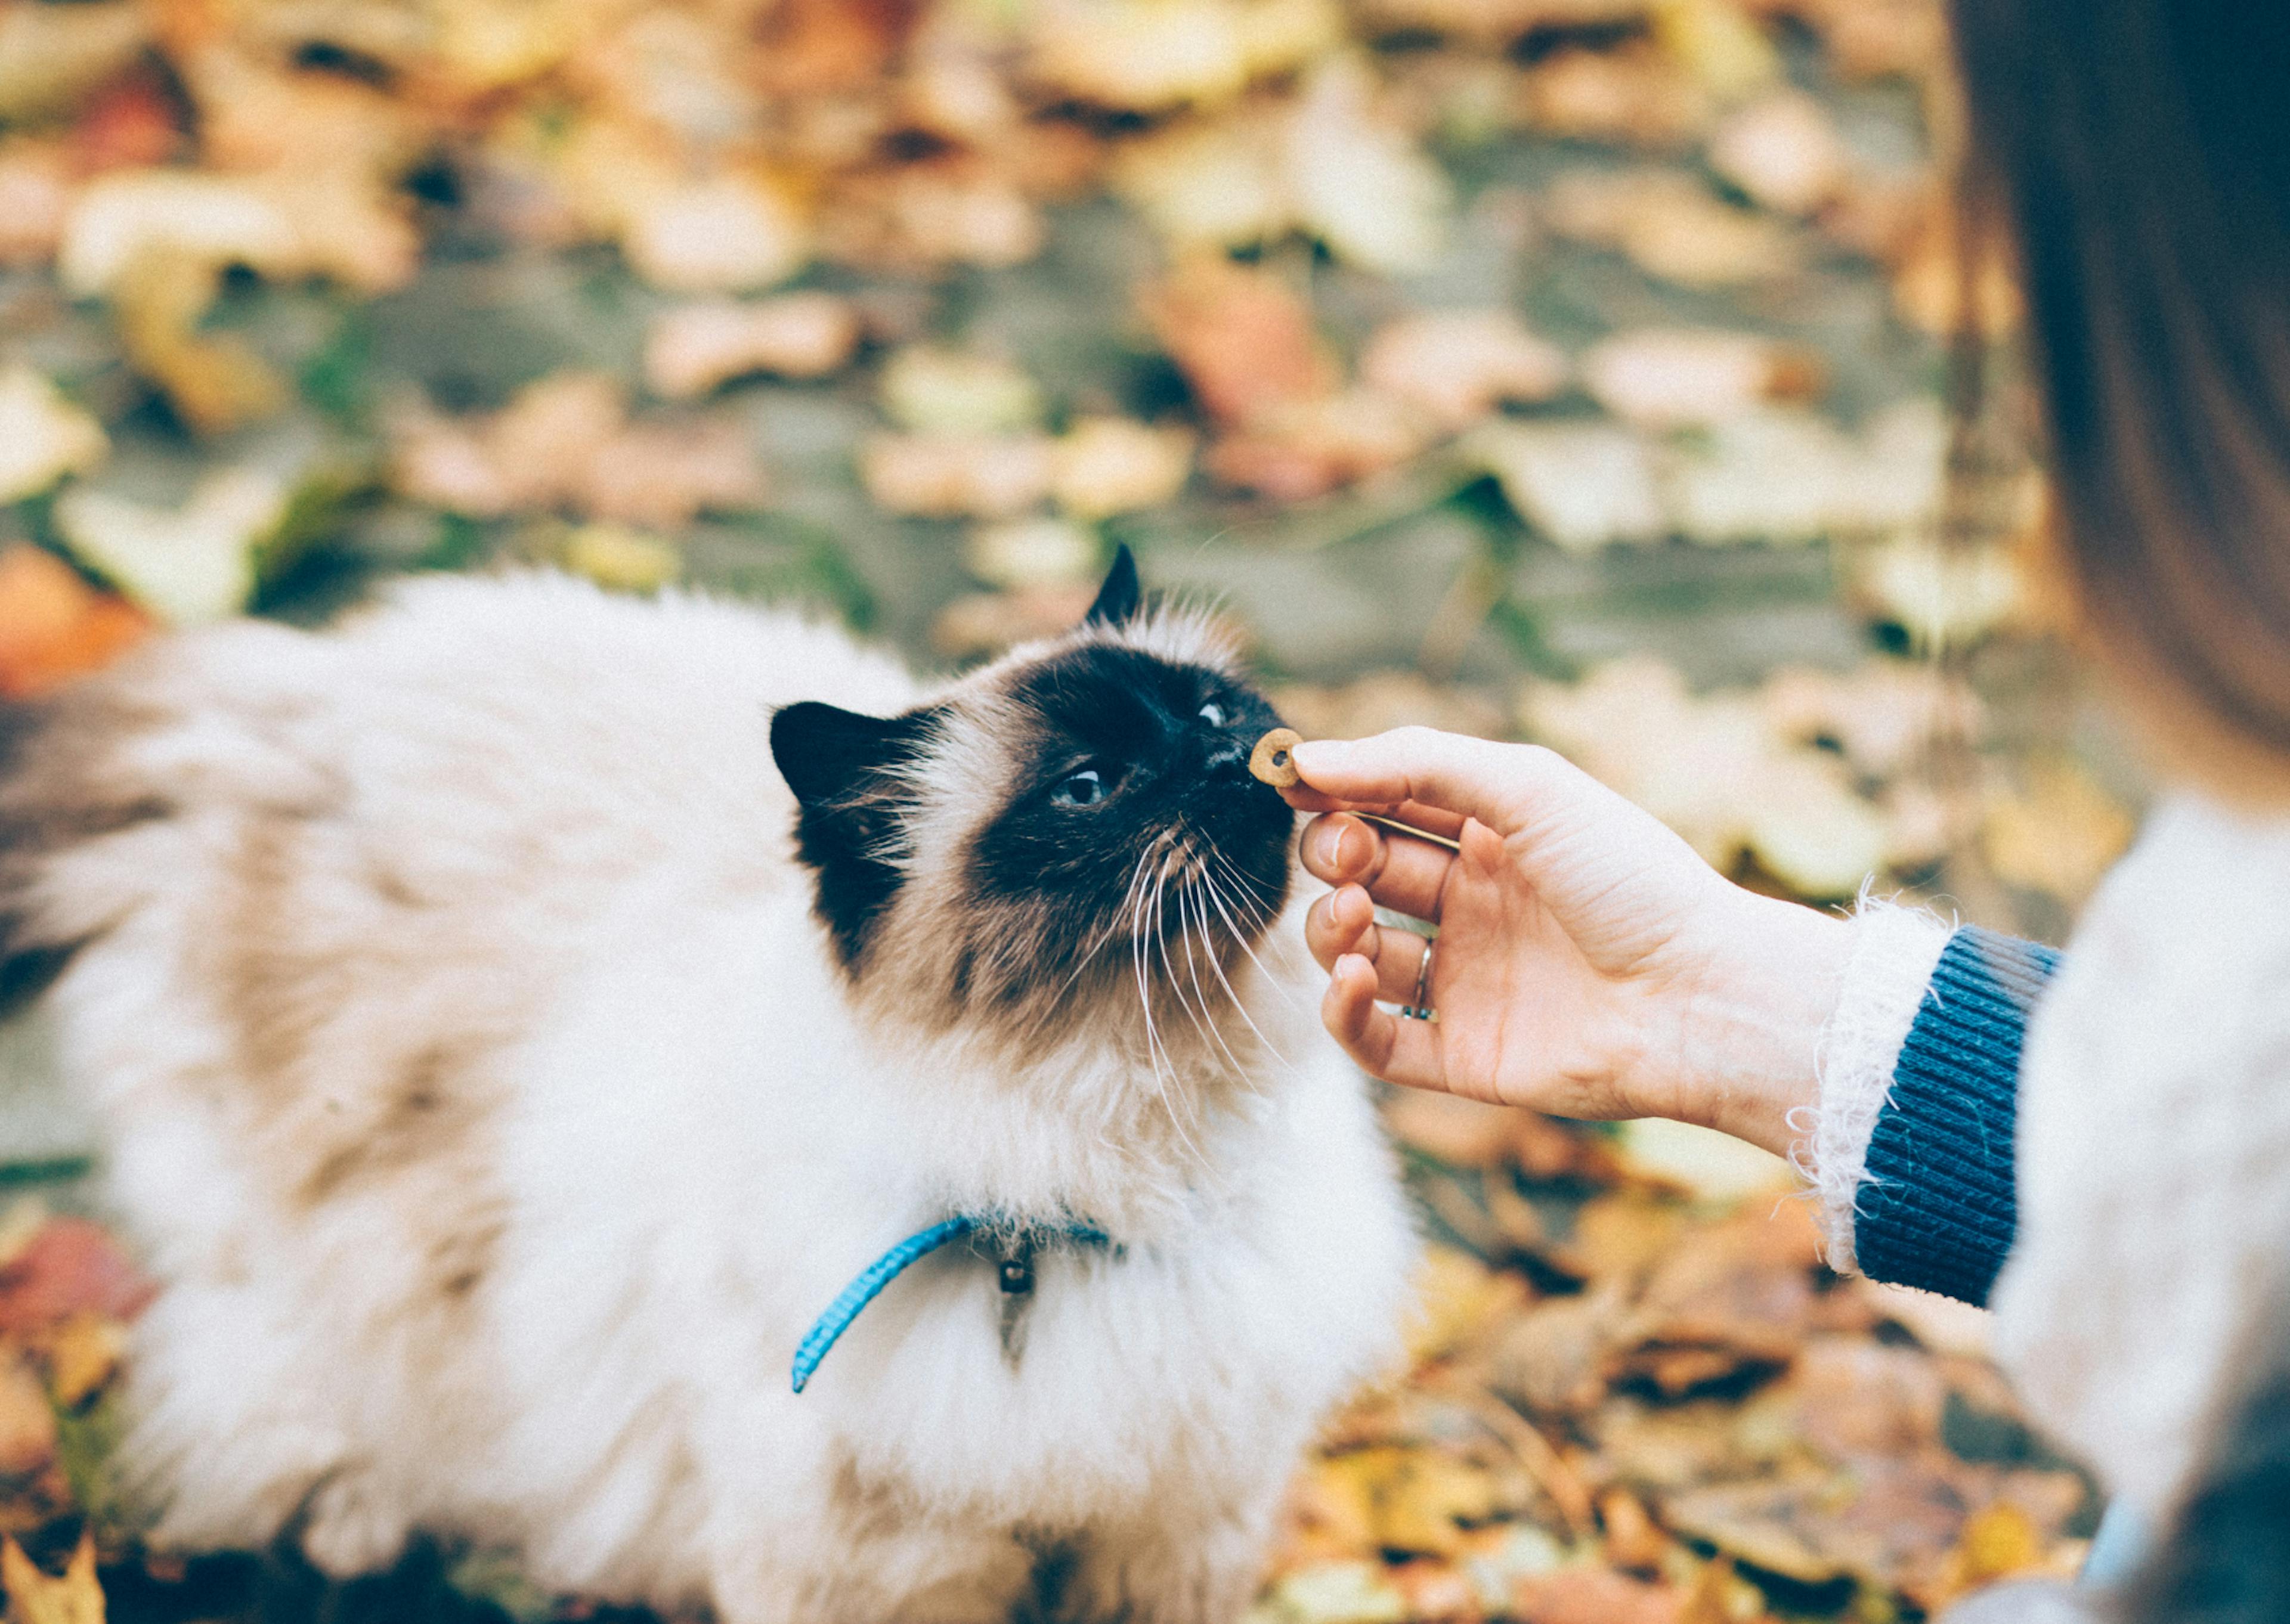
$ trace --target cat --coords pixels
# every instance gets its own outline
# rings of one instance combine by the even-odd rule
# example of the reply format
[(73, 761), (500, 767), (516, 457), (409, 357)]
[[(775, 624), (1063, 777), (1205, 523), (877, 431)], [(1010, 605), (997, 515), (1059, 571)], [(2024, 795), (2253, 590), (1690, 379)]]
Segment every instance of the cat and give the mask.
[(1205, 616), (1146, 606), (1125, 551), (1080, 627), (935, 686), (799, 615), (677, 595), (639, 601), (548, 573), (414, 580), (324, 632), (247, 620), (172, 636), (41, 708), (9, 711), (0, 784), (0, 952), (20, 980), (44, 970), (67, 1071), (101, 1124), (109, 1197), (161, 1287), (132, 1332), (122, 1468), (168, 1548), (256, 1547), (284, 1536), (336, 1576), (388, 1564), (413, 1534), (515, 1555), (542, 1587), (745, 1624), (1035, 1618), (1221, 1624), (1247, 1605), (1285, 1481), (1324, 1413), (1394, 1354), (1415, 1241), (1362, 1080), (1321, 1033), (1291, 894), (1293, 816), (1244, 762), (1276, 716)]

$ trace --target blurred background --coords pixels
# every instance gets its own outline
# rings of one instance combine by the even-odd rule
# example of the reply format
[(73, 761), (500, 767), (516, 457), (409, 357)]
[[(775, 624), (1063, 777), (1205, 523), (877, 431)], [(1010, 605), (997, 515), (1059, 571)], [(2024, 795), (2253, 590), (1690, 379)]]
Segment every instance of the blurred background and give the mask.
[[(1876, 882), (2052, 940), (2131, 833), (2140, 786), (2050, 635), (2036, 548), (2044, 511), (2011, 358), (2018, 302), (2006, 274), (1959, 251), (1949, 179), (1961, 132), (1936, 0), (5, 0), (0, 42), (0, 698), (36, 698), (168, 628), (247, 612), (316, 622), (403, 572), (545, 563), (639, 594), (674, 587), (810, 604), (930, 666), (956, 666), (1077, 618), (1117, 542), (1135, 548), (1149, 585), (1206, 598), (1243, 628), (1286, 715), (1308, 734), (1357, 734), (1409, 721), (1552, 743), (1674, 824), (1717, 865), (1768, 891), (1832, 904)], [(2029, 1439), (1979, 1357), (1980, 1325), (1819, 1271), (1794, 1205), (1772, 1217), (1778, 1166), (1653, 1128), (1611, 1135), (1416, 1100), (1393, 1108), (1442, 1252), (1412, 1381), (1350, 1418), (1307, 1479), (1263, 1604), (1268, 1619), (1910, 1617), (1987, 1576), (2070, 1560), (2088, 1494)], [(224, 1616), (253, 1602), (177, 1599), (102, 1509), (101, 1420), (126, 1305), (99, 1229), (50, 1214), (85, 1204), (88, 1138), (49, 1076), (36, 1020), (0, 1027), (0, 1176), (26, 1196), (0, 1229), (0, 1484), (20, 1489), (0, 1523), (57, 1556), (94, 1511), (117, 1616)], [(563, 1616), (474, 1553), (443, 1554), (370, 1616), (457, 1606)]]

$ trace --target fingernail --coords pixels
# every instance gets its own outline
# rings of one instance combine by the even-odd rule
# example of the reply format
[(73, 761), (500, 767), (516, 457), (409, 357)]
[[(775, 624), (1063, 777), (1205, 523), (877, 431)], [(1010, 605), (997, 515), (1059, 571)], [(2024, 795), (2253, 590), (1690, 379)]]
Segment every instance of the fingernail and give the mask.
[(1337, 830), (1331, 856), (1331, 865), (1338, 873), (1348, 873), (1365, 865), (1371, 855), (1371, 837), (1364, 826), (1351, 820), (1346, 820)]
[(1317, 862), (1324, 868), (1340, 870), (1343, 836), (1349, 826), (1348, 821), (1339, 822), (1330, 820), (1323, 820), (1313, 831), (1313, 855)]
[(1293, 759), (1301, 774), (1309, 780), (1313, 770), (1324, 772), (1334, 769), (1339, 764), (1340, 754), (1347, 746), (1349, 741), (1333, 740), (1305, 740), (1296, 746), (1293, 753)]

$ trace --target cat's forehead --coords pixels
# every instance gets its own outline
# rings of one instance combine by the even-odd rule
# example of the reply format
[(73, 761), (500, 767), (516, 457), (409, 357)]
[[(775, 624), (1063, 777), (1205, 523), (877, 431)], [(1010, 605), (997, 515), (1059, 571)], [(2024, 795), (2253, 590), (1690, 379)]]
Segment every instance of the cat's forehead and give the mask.
[(1013, 669), (1003, 694), (1029, 717), (1054, 728), (1085, 727), (1101, 717), (1131, 712), (1182, 712), (1235, 685), (1225, 673), (1197, 663), (1179, 661), (1114, 643), (1087, 642)]
[(1070, 719), (1103, 706), (1143, 703), (1173, 706), (1226, 687), (1248, 688), (1230, 633), (1205, 613), (1176, 608), (1116, 625), (1085, 626), (1059, 639), (1021, 648), (982, 675), (995, 698), (1053, 722)]

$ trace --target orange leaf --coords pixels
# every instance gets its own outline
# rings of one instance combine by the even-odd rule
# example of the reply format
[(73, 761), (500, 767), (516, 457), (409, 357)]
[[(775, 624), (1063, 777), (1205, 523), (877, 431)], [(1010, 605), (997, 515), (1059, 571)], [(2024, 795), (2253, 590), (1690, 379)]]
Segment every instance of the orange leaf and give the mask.
[(152, 628), (149, 619), (125, 600), (95, 589), (54, 556), (29, 544), (19, 544), (0, 554), (0, 697), (21, 700), (48, 692), (70, 677), (101, 668), (142, 637)]

